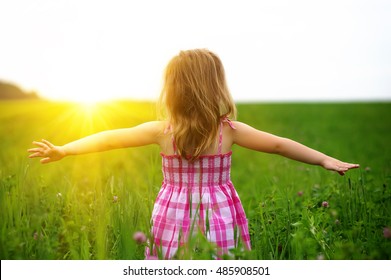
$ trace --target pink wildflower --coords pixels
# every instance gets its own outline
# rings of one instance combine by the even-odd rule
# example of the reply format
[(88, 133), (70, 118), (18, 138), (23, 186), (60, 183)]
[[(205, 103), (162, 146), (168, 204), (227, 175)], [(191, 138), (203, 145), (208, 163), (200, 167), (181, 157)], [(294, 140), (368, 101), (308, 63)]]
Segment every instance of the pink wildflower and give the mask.
[(385, 227), (383, 230), (383, 234), (384, 238), (391, 238), (391, 228), (389, 227)]
[(298, 191), (297, 194), (300, 198), (303, 194), (303, 191)]
[(329, 207), (329, 203), (327, 201), (323, 201), (322, 203), (322, 207), (326, 207), (325, 208)]
[(133, 238), (136, 242), (136, 243), (141, 244), (146, 242), (147, 241), (147, 237), (146, 236), (143, 232), (139, 231), (134, 233)]

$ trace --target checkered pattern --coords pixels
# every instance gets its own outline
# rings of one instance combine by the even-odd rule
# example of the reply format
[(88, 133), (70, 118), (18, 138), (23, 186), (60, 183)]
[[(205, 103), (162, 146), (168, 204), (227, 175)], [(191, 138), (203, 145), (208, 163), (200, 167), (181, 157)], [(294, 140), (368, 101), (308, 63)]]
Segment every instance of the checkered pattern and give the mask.
[(228, 253), (229, 249), (237, 245), (239, 236), (246, 249), (250, 249), (250, 240), (246, 216), (238, 195), (230, 179), (231, 156), (232, 152), (221, 154), (222, 133), (220, 131), (219, 148), (219, 154), (202, 156), (194, 162), (190, 162), (177, 155), (162, 155), (162, 169), (164, 178), (162, 186), (155, 203), (152, 215), (152, 231), (153, 239), (152, 251), (147, 247), (146, 256), (156, 255), (159, 249), (166, 260), (174, 256), (179, 246), (185, 244), (191, 234), (200, 230), (209, 241), (217, 245), (219, 254)]

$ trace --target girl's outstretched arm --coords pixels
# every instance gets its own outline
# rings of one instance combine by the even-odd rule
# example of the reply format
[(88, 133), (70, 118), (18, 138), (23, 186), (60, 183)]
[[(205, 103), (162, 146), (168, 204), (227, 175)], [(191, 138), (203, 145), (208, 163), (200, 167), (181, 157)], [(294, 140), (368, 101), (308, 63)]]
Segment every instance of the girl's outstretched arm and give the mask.
[(121, 148), (142, 146), (152, 144), (159, 144), (159, 137), (161, 130), (161, 122), (155, 121), (153, 122), (149, 122), (130, 128), (119, 129), (103, 131), (80, 139), (61, 146), (56, 146), (46, 140), (39, 141), (35, 141), (32, 143), (38, 147), (27, 150), (29, 151), (29, 158), (42, 157), (41, 163), (47, 163), (59, 160), (66, 156), (84, 154), (104, 151)]
[(349, 169), (358, 168), (359, 164), (346, 163), (331, 157), (292, 140), (286, 138), (275, 136), (275, 135), (260, 131), (243, 123), (235, 122), (236, 129), (233, 132), (233, 143), (237, 144), (243, 147), (262, 152), (278, 154), (291, 159), (302, 162), (315, 165), (319, 165), (329, 170), (338, 172), (340, 175), (344, 175)]

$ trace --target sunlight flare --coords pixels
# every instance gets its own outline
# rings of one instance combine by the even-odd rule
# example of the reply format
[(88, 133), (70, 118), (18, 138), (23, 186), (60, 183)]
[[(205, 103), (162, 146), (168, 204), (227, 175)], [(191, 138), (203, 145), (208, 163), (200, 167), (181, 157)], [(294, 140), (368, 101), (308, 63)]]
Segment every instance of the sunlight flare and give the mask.
[(99, 109), (99, 102), (90, 100), (83, 100), (85, 101), (81, 101), (77, 102), (77, 106), (80, 111), (85, 113), (85, 114), (90, 116), (97, 112)]

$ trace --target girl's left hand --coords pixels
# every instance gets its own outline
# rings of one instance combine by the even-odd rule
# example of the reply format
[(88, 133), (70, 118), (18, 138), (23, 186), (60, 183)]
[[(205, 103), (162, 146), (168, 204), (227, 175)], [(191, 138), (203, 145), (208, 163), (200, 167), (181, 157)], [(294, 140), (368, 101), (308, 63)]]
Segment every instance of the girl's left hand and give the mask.
[(348, 170), (356, 168), (359, 168), (359, 164), (348, 163), (329, 157), (323, 161), (322, 165), (325, 169), (338, 172), (339, 174), (343, 176)]
[(49, 163), (55, 161), (61, 160), (66, 154), (60, 146), (56, 146), (49, 142), (49, 141), (42, 139), (41, 143), (40, 141), (35, 141), (32, 143), (38, 147), (34, 148), (28, 149), (29, 154), (30, 152), (29, 158), (41, 157), (43, 158), (39, 161), (44, 164)]

